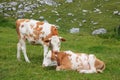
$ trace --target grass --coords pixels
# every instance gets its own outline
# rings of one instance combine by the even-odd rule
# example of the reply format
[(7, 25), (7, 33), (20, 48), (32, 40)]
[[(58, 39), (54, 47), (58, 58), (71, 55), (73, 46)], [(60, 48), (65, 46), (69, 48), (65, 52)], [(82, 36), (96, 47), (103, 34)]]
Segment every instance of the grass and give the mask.
[[(120, 37), (115, 30), (120, 24), (120, 16), (116, 15), (113, 15), (113, 11), (117, 10), (120, 11), (119, 0), (111, 0), (107, 1), (103, 0), (73, 0), (73, 3), (65, 3), (65, 0), (56, 0), (56, 2), (61, 4), (61, 5), (57, 7), (53, 6), (43, 5), (42, 6), (32, 11), (36, 14), (31, 17), (31, 18), (39, 20), (39, 17), (42, 16), (49, 22), (60, 26), (59, 31), (60, 36), (64, 37), (66, 40), (66, 42), (63, 42), (61, 46), (61, 50), (71, 50), (75, 52), (82, 52), (90, 54), (94, 54), (99, 58), (105, 62), (106, 66), (106, 68), (104, 72), (100, 74), (79, 74), (78, 72), (74, 71), (61, 71), (59, 72), (55, 71), (55, 67), (51, 67), (43, 68), (42, 66), (43, 54), (43, 50), (42, 46), (36, 45), (38, 46), (33, 46), (27, 43), (27, 52), (28, 56), (30, 59), (31, 63), (26, 63), (24, 59), (23, 54), (21, 54), (21, 58), (22, 58), (20, 62), (16, 60), (16, 45), (18, 40), (17, 38), (17, 34), (15, 28), (15, 22), (16, 18), (12, 16), (13, 17), (6, 17), (8, 18), (3, 17), (3, 13), (0, 14), (0, 80), (120, 80), (120, 50)], [(92, 36), (91, 33), (94, 29), (100, 28), (102, 27), (106, 29), (107, 29), (107, 34)], [(80, 29), (80, 33), (75, 34), (71, 34), (68, 32), (71, 27), (79, 27)], [(101, 14), (95, 13), (93, 12), (95, 8), (99, 8), (102, 12)], [(27, 13), (26, 14), (25, 18), (30, 18), (31, 14)], [(95, 25), (91, 24), (91, 21), (97, 22), (99, 23)], [(84, 15), (82, 11), (83, 10), (88, 10), (88, 12)], [(66, 15), (69, 13), (73, 13), (74, 15), (75, 16), (70, 16)], [(56, 11), (60, 14), (58, 15), (51, 11), (54, 10)], [(12, 14), (16, 12), (4, 11), (5, 12)], [(60, 18), (62, 19), (58, 22), (56, 22), (56, 19)], [(83, 23), (82, 20), (86, 20), (86, 23)], [(12, 0), (4, 0), (9, 2)], [(39, 14), (38, 11), (43, 11)], [(82, 26), (79, 26), (80, 23), (82, 23)], [(20, 1), (18, 0), (13, 0), (16, 1)]]
[(23, 56), (23, 54), (21, 54), (22, 58), (22, 61), (18, 62), (16, 58), (16, 51), (17, 37), (15, 29), (6, 27), (7, 28), (0, 27), (0, 67), (0, 79), (3, 80), (97, 80), (118, 80), (120, 79), (119, 74), (120, 76), (120, 71), (119, 64), (120, 66), (119, 60), (120, 62), (120, 49), (119, 51), (120, 45), (120, 41), (119, 41), (115, 39), (103, 39), (97, 36), (86, 35), (88, 36), (77, 34), (65, 34), (61, 33), (60, 35), (66, 38), (67, 40), (66, 42), (62, 43), (61, 50), (71, 50), (77, 52), (83, 52), (95, 54), (95, 55), (106, 63), (106, 67), (105, 71), (101, 74), (79, 74), (78, 72), (74, 71), (61, 71), (59, 72), (55, 71), (55, 67), (50, 67), (44, 68), (40, 65), (42, 65), (43, 53), (42, 49), (43, 50), (41, 46), (33, 46), (28, 44), (27, 47), (27, 52), (31, 62), (30, 64), (25, 62)]

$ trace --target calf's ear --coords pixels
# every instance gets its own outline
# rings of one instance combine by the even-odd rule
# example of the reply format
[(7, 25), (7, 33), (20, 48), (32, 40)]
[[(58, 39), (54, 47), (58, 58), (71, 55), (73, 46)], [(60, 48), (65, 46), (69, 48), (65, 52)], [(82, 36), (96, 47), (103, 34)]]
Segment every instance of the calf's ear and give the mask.
[(54, 52), (54, 54), (58, 54), (58, 52)]
[(65, 41), (67, 40), (61, 37), (59, 37), (61, 41)]
[(51, 41), (51, 38), (47, 38), (49, 39), (46, 39), (43, 41), (47, 43)]
[(49, 39), (45, 39), (47, 40), (45, 40), (43, 41), (47, 43), (51, 41)]

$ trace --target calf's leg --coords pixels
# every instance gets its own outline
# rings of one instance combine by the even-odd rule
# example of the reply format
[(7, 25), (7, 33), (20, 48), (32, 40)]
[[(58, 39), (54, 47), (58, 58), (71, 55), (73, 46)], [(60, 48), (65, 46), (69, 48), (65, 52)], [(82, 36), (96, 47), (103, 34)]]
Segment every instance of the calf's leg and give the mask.
[(44, 54), (43, 59), (42, 67), (45, 67), (45, 64), (44, 66), (45, 62), (45, 58), (48, 52), (48, 46), (47, 45), (43, 45), (44, 50)]
[(17, 48), (17, 58), (19, 62), (20, 60), (20, 53), (21, 49), (21, 45), (18, 41)]
[(24, 40), (22, 39), (20, 39), (17, 45), (17, 59), (20, 60), (20, 51), (22, 50), (24, 57), (26, 62), (30, 63), (30, 62), (27, 56), (26, 51), (26, 45)]

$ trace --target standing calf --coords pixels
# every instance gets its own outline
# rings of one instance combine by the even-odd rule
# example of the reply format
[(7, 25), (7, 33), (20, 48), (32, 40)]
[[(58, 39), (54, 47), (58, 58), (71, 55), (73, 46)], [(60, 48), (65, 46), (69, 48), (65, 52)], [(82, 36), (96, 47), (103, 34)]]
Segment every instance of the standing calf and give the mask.
[[(50, 24), (46, 22), (42, 22), (34, 20), (26, 19), (18, 19), (16, 22), (16, 28), (19, 40), (18, 44), (17, 45), (17, 59), (20, 60), (20, 51), (22, 51), (24, 55), (24, 57), (26, 61), (26, 62), (30, 62), (27, 56), (26, 51), (26, 46), (25, 42), (27, 39), (29, 43), (34, 44), (41, 44), (43, 46), (44, 50), (44, 58), (45, 58), (48, 52), (49, 47), (51, 51), (52, 50), (54, 52), (59, 51), (60, 47), (60, 45), (61, 41), (65, 41), (65, 39), (62, 39), (64, 38), (58, 36), (58, 31), (55, 25)], [(43, 61), (43, 67), (44, 65), (44, 59)]]
[(98, 59), (92, 54), (89, 55), (84, 53), (75, 53), (71, 51), (57, 52), (55, 52), (49, 51), (47, 56), (46, 57), (45, 62), (47, 63), (44, 65), (49, 66), (53, 61), (55, 64), (55, 61), (57, 66), (56, 69), (57, 71), (62, 70), (76, 70), (80, 73), (96, 73), (101, 72), (105, 69), (105, 65), (104, 62)]

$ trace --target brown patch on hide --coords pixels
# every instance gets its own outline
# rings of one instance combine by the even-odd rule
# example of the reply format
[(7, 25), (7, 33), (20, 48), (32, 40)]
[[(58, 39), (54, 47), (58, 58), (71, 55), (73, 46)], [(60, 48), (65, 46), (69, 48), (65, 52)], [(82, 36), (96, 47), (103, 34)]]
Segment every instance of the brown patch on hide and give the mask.
[(29, 34), (28, 38), (29, 37), (33, 37), (33, 34)]
[(58, 35), (58, 31), (56, 27), (55, 26), (51, 26), (51, 31), (52, 35)]
[(46, 36), (46, 38), (44, 38), (44, 42), (45, 41), (52, 37), (53, 36), (58, 35), (58, 31), (56, 27), (55, 26), (51, 26), (51, 33), (47, 35), (49, 36)]
[(60, 65), (60, 68), (64, 70), (64, 69), (69, 70), (71, 69), (72, 65), (69, 59), (69, 56), (71, 55), (64, 53), (66, 52), (58, 52), (57, 55), (57, 62), (59, 67)]
[(36, 24), (38, 28), (39, 26), (44, 24), (44, 22), (37, 22)]
[(42, 34), (41, 30), (44, 29), (40, 26), (44, 24), (43, 22), (38, 22), (37, 21), (36, 26), (33, 30), (34, 38), (34, 40), (39, 40), (39, 35)]
[(95, 62), (95, 67), (98, 72), (101, 71), (102, 72), (105, 68), (105, 63), (102, 61), (98, 59), (96, 59)]
[[(20, 32), (19, 28), (22, 22), (27, 21), (28, 23), (29, 19), (19, 19), (17, 20), (16, 21), (16, 29), (18, 36), (19, 40), (21, 37), (20, 36)], [(24, 27), (23, 25), (22, 27)]]
[(39, 35), (42, 34), (41, 30), (43, 29), (41, 28), (35, 28), (33, 32), (34, 36), (34, 39), (37, 40), (39, 39)]
[(57, 59), (57, 52), (54, 52), (52, 51), (51, 59), (52, 61), (56, 61)]

